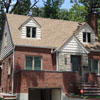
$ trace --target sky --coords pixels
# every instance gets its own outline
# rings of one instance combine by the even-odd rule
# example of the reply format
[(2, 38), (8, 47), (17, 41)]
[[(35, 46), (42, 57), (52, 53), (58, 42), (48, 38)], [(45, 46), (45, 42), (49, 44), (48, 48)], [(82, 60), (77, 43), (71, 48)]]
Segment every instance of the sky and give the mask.
[[(69, 0), (65, 0), (64, 4), (61, 6), (61, 8), (70, 9), (73, 4), (69, 2), (71, 1)], [(43, 5), (43, 4), (42, 0), (39, 0), (39, 2), (37, 4), (38, 7), (42, 7)], [(34, 0), (31, 0), (31, 2), (34, 2)]]

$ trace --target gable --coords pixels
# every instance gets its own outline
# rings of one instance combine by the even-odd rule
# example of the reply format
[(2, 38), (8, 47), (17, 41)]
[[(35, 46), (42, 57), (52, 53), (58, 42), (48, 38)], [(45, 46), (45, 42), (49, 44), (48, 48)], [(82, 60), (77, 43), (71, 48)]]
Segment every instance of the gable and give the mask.
[(85, 26), (82, 26), (76, 34), (76, 37), (81, 41), (79, 42), (84, 43), (83, 40), (83, 32), (89, 32), (91, 35), (91, 43), (94, 43), (95, 41), (95, 34), (92, 28), (87, 24), (83, 25)]
[[(1, 59), (3, 59), (9, 55), (12, 51), (13, 47), (13, 44), (10, 32), (9, 27), (7, 22), (6, 20), (5, 24), (3, 36), (2, 40), (1, 49)], [(5, 36), (6, 34), (6, 38)], [(6, 45), (5, 43), (6, 41)]]
[(59, 49), (61, 52), (65, 52), (72, 53), (70, 52), (75, 53), (88, 53), (88, 51), (82, 46), (74, 35)]
[(21, 34), (21, 38), (26, 38), (26, 30), (27, 32), (26, 27), (35, 27), (36, 29), (36, 39), (41, 39), (41, 27), (37, 22), (35, 19), (31, 18), (30, 18), (22, 24), (19, 29), (20, 29)]

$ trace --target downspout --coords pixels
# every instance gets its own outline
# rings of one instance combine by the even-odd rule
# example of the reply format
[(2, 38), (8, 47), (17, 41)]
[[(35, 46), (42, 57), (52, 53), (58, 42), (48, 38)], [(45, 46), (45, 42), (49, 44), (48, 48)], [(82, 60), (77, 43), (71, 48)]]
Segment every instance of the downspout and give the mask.
[(14, 92), (14, 57), (15, 45), (13, 48), (13, 58), (12, 71), (12, 95)]

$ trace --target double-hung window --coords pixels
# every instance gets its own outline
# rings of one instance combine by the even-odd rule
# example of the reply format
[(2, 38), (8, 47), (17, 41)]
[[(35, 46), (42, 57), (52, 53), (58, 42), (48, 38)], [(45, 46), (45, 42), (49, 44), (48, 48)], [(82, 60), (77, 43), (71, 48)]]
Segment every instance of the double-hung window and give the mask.
[(30, 56), (26, 56), (26, 70), (41, 70), (42, 68), (41, 69), (42, 65), (42, 57), (38, 56), (32, 56), (34, 57)]
[(31, 38), (36, 38), (36, 27), (26, 27), (26, 37)]
[(93, 72), (98, 74), (98, 60), (89, 59), (88, 62), (88, 64), (89, 72)]
[(83, 42), (85, 42), (90, 43), (91, 41), (91, 33), (87, 32), (83, 32)]

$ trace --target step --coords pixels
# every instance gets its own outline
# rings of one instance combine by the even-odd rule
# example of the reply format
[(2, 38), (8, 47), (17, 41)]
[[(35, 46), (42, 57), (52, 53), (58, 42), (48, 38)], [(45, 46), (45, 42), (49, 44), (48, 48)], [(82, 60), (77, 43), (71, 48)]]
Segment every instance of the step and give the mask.
[(100, 91), (84, 91), (84, 93), (100, 93)]
[(100, 93), (98, 93), (92, 94), (93, 93), (90, 94), (88, 93), (84, 93), (85, 96), (100, 96)]
[(83, 88), (84, 87), (78, 89), (89, 90), (100, 90), (100, 88), (92, 88), (88, 87), (90, 88), (85, 87)]

